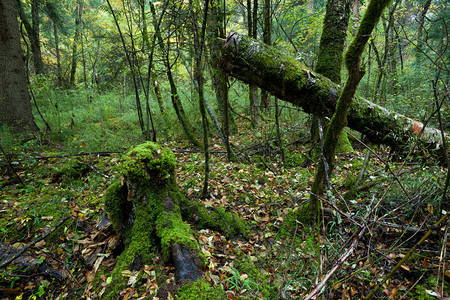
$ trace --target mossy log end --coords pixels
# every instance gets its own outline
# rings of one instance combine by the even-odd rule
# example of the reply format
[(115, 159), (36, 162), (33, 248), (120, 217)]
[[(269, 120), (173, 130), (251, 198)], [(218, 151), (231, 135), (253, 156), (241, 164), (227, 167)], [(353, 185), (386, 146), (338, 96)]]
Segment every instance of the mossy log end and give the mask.
[(127, 280), (122, 275), (124, 271), (138, 272), (146, 265), (153, 265), (152, 260), (160, 250), (165, 261), (173, 263), (177, 270), (177, 280), (182, 282), (199, 280), (202, 276), (201, 269), (205, 267), (206, 261), (200, 250), (199, 244), (194, 237), (190, 225), (183, 220), (195, 221), (200, 225), (223, 231), (227, 236), (244, 235), (248, 232), (248, 226), (232, 213), (218, 210), (209, 212), (204, 206), (197, 202), (188, 200), (176, 184), (175, 170), (175, 156), (171, 150), (151, 142), (147, 142), (134, 148), (124, 155), (118, 167), (122, 180), (111, 185), (107, 190), (105, 196), (105, 205), (114, 228), (120, 235), (126, 248), (119, 257), (112, 275), (112, 282), (108, 285), (104, 299), (114, 299), (127, 285)]
[[(228, 36), (224, 44), (220, 63), (220, 67), (230, 75), (249, 84), (254, 84), (268, 91), (280, 99), (291, 103), (302, 108), (305, 112), (324, 117), (331, 117), (334, 112), (337, 100), (341, 91), (342, 87), (323, 76), (312, 71), (301, 62), (272, 47), (233, 31)], [(360, 96), (355, 94), (352, 105), (348, 114), (348, 127), (365, 134), (371, 141), (386, 144), (396, 149), (403, 150), (410, 148), (414, 143), (410, 141), (420, 135), (419, 149), (436, 150), (435, 155), (442, 157), (443, 142), (441, 131), (430, 127), (425, 127), (422, 123), (368, 101)], [(450, 139), (447, 134), (445, 140), (449, 143)]]

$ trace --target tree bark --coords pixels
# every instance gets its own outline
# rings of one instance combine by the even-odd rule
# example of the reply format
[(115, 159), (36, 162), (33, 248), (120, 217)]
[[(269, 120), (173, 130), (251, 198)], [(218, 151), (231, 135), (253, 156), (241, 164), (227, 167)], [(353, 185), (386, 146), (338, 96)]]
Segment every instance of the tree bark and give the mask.
[(79, 0), (78, 3), (76, 11), (75, 22), (75, 32), (74, 39), (72, 47), (72, 56), (71, 69), (69, 83), (71, 87), (75, 86), (75, 81), (76, 71), (78, 59), (77, 48), (78, 44), (81, 34), (81, 30), (82, 8), (83, 10), (82, 5), (83, 4), (82, 0)]
[[(347, 29), (350, 15), (350, 0), (329, 0), (327, 4), (323, 30), (321, 36), (318, 59), (315, 69), (315, 71), (329, 78), (334, 82), (339, 84), (341, 80), (341, 69)], [(341, 122), (344, 126), (337, 128), (331, 121), (327, 128), (327, 132), (334, 129), (328, 136), (334, 138), (330, 144), (330, 138), (321, 142), (321, 153), (324, 157), (320, 160), (316, 170), (316, 174), (311, 192), (311, 208), (317, 209), (311, 209), (313, 218), (320, 207), (319, 197), (325, 192), (325, 187), (329, 188), (328, 177), (332, 170), (334, 160), (330, 160), (328, 153), (332, 153), (333, 157), (336, 152), (342, 151), (342, 149), (337, 149), (337, 145), (350, 145), (347, 135), (342, 131), (347, 121), (347, 111), (341, 112)], [(317, 120), (321, 117), (313, 117), (311, 133), (315, 132), (315, 128), (321, 129), (322, 120)], [(337, 110), (332, 120), (336, 120), (338, 116)], [(325, 167), (327, 163), (331, 165)], [(324, 144), (329, 147), (323, 147)], [(340, 143), (337, 142), (340, 138)], [(312, 137), (315, 138), (312, 133)]]
[(59, 88), (62, 84), (62, 77), (61, 60), (59, 44), (59, 39), (57, 27), (57, 26), (54, 20), (53, 23), (53, 30), (55, 42), (55, 47), (57, 63), (57, 68), (56, 72), (57, 78), (57, 84)]
[(0, 125), (5, 124), (12, 127), (15, 131), (22, 132), (31, 132), (39, 130), (34, 121), (30, 101), (30, 97), (27, 88), (27, 78), (24, 60), (21, 50), (19, 28), (17, 20), (17, 12), (14, 0), (0, 1)]
[[(259, 122), (258, 101), (258, 91), (257, 86), (252, 83), (249, 83), (249, 103), (251, 119), (254, 127), (257, 127)], [(257, 0), (253, 0), (253, 8), (252, 5), (252, 1), (248, 0), (247, 3), (248, 15), (248, 35), (255, 39), (257, 38), (257, 20), (258, 2)]]
[[(323, 29), (320, 41), (318, 59), (315, 67), (315, 71), (327, 77), (337, 84), (341, 84), (341, 74), (343, 54), (344, 53), (347, 28), (350, 16), (350, 0), (329, 0), (327, 3)], [(311, 125), (311, 138), (314, 142), (319, 138), (318, 128), (318, 117), (313, 115)], [(340, 145), (350, 145), (348, 138), (344, 131), (340, 137)], [(336, 149), (343, 152), (351, 151), (354, 149)], [(322, 120), (320, 120), (323, 125)]]
[(335, 159), (335, 152), (339, 137), (342, 131), (347, 125), (347, 117), (358, 85), (364, 74), (364, 70), (360, 68), (362, 55), (369, 38), (379, 19), (384, 9), (389, 5), (391, 0), (371, 0), (361, 22), (356, 35), (349, 47), (345, 55), (345, 64), (349, 75), (341, 94), (336, 105), (336, 109), (326, 130), (324, 136), (323, 159), (319, 161), (315, 178), (311, 189), (312, 193), (310, 209), (312, 213), (312, 221), (316, 215), (319, 221), (320, 217), (317, 213), (320, 209), (320, 202), (319, 198), (325, 190), (326, 185), (329, 189), (329, 182), (327, 176), (333, 170)]
[[(121, 276), (124, 270), (139, 271), (146, 265), (151, 265), (159, 248), (166, 263), (171, 261), (175, 264), (177, 281), (198, 280), (202, 275), (200, 269), (205, 267), (206, 260), (201, 253), (199, 245), (193, 234), (190, 225), (183, 220), (188, 220), (192, 223), (196, 222), (198, 226), (219, 230), (229, 237), (239, 234), (246, 235), (250, 228), (242, 222), (236, 214), (219, 209), (212, 211), (207, 210), (201, 203), (187, 199), (176, 184), (175, 169), (175, 156), (169, 148), (164, 148), (152, 142), (148, 142), (132, 149), (124, 155), (120, 163), (120, 173), (122, 180), (111, 185), (107, 190), (105, 196), (105, 205), (115, 231), (119, 233), (124, 243), (125, 249), (121, 254), (111, 275), (112, 281), (108, 286), (102, 299), (117, 299), (118, 294), (127, 286), (128, 279)], [(217, 299), (213, 296), (209, 299)]]
[[(305, 112), (324, 117), (331, 117), (334, 112), (337, 100), (341, 91), (342, 87), (325, 77), (311, 71), (301, 62), (294, 59), (271, 47), (232, 31), (227, 37), (222, 54), (220, 66), (232, 76), (246, 83), (252, 83), (264, 88), (280, 99), (291, 103), (302, 108)], [(417, 146), (435, 150), (441, 155), (443, 141), (439, 130), (424, 126), (422, 123), (368, 101), (356, 94), (348, 115), (348, 123), (349, 127), (365, 134), (371, 141), (389, 145), (396, 149), (408, 148), (413, 144), (410, 139), (420, 136), (421, 143)], [(450, 140), (447, 136), (446, 141)]]
[[(155, 40), (157, 40), (161, 50), (163, 58), (163, 63), (166, 68), (166, 72), (170, 87), (171, 93), (171, 97), (172, 103), (178, 118), (186, 135), (189, 140), (194, 146), (198, 148), (202, 148), (201, 143), (197, 140), (195, 136), (191, 130), (193, 127), (189, 122), (179, 97), (177, 87), (174, 80), (172, 70), (172, 65), (169, 59), (170, 46), (168, 41), (166, 50), (164, 41), (163, 37), (162, 37), (156, 16), (156, 11), (154, 6), (151, 2), (150, 6), (152, 14), (153, 19), (153, 23), (156, 29), (155, 35)], [(163, 12), (164, 12), (169, 2), (168, 0), (164, 5)]]
[[(263, 21), (264, 25), (263, 30), (263, 40), (265, 44), (270, 45), (271, 45), (272, 41), (271, 42), (272, 30), (272, 19), (271, 4), (271, 0), (264, 0), (263, 13)], [(267, 112), (269, 107), (270, 101), (269, 93), (266, 90), (262, 89), (261, 92), (261, 98), (260, 105), (262, 111), (263, 109), (266, 113)]]
[(31, 1), (31, 24), (30, 22), (25, 14), (21, 1), (17, 0), (18, 12), (21, 20), (24, 25), (28, 35), (30, 42), (33, 59), (33, 63), (36, 74), (41, 74), (44, 70), (44, 65), (42, 60), (40, 38), (40, 31), (39, 27), (40, 23), (38, 6), (39, 4), (37, 0)]

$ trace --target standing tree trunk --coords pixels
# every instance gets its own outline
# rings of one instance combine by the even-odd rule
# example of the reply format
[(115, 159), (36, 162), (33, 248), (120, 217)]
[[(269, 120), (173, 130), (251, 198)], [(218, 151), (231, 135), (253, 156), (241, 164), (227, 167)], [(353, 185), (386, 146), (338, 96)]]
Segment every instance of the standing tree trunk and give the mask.
[[(151, 2), (151, 10), (153, 18), (153, 24), (156, 30), (155, 35), (161, 50), (163, 57), (163, 63), (166, 68), (166, 73), (168, 78), (171, 91), (171, 97), (172, 103), (178, 118), (186, 135), (188, 139), (195, 147), (202, 148), (201, 144), (194, 135), (191, 130), (193, 128), (190, 124), (185, 114), (184, 109), (179, 97), (177, 87), (174, 80), (172, 72), (172, 67), (171, 63), (169, 59), (169, 54), (170, 46), (168, 41), (167, 44), (167, 50), (164, 46), (164, 41), (161, 34), (159, 26), (157, 21), (155, 7)], [(168, 0), (167, 0), (164, 5), (163, 13), (164, 12), (169, 2)]]
[[(155, 48), (156, 41), (157, 40), (153, 39), (153, 43), (150, 42), (147, 23), (147, 19), (145, 9), (145, 0), (138, 0), (140, 6), (142, 22), (143, 23), (142, 28), (142, 35), (144, 43), (147, 47), (149, 52), (149, 66), (148, 64), (149, 72), (149, 80), (151, 81), (160, 111), (164, 119), (166, 118), (166, 110), (164, 106), (160, 88), (156, 72), (154, 69), (153, 59)], [(155, 26), (158, 28), (154, 30), (159, 31), (160, 22), (156, 22)], [(155, 10), (154, 9), (154, 5), (150, 2), (151, 9)], [(147, 88), (150, 90), (150, 87)]]
[[(263, 19), (264, 26), (263, 33), (263, 40), (265, 44), (270, 45), (271, 45), (272, 22), (271, 7), (271, 0), (264, 0)], [(266, 90), (262, 89), (261, 92), (261, 109), (267, 111), (269, 107), (270, 101), (269, 93)]]
[(57, 63), (57, 68), (56, 72), (57, 78), (57, 85), (60, 86), (62, 85), (62, 79), (61, 60), (59, 44), (59, 39), (57, 27), (55, 21), (53, 21), (53, 30), (55, 42), (55, 47)]
[(33, 58), (33, 63), (36, 74), (41, 74), (44, 69), (44, 65), (42, 59), (40, 40), (40, 31), (39, 27), (40, 23), (39, 10), (39, 0), (31, 0), (31, 24), (25, 14), (21, 1), (22, 0), (17, 0), (18, 13), (24, 25), (28, 35), (30, 42), (31, 50)]
[[(119, 23), (113, 8), (109, 0), (107, 0), (108, 7), (109, 7), (115, 23), (121, 39), (122, 44), (130, 70), (133, 81), (135, 96), (135, 100), (139, 123), (143, 136), (147, 138), (144, 122), (141, 103), (139, 93), (139, 89), (137, 79), (135, 73), (134, 66), (130, 57), (129, 51), (126, 46), (125, 40), (119, 25)], [(124, 89), (125, 87), (125, 78), (124, 76)], [(124, 94), (125, 96), (125, 91)]]
[(82, 10), (82, 6), (83, 0), (79, 0), (78, 3), (76, 11), (75, 22), (75, 32), (74, 39), (72, 47), (72, 56), (71, 69), (69, 83), (70, 87), (75, 85), (75, 80), (77, 64), (78, 60), (77, 57), (77, 48), (78, 44), (81, 34), (81, 26)]
[(199, 107), (202, 117), (203, 139), (203, 147), (205, 160), (204, 171), (204, 182), (202, 196), (206, 196), (208, 193), (210, 165), (209, 153), (208, 124), (204, 94), (203, 73), (203, 66), (202, 55), (205, 42), (205, 38), (209, 5), (209, 0), (206, 0), (203, 9), (204, 13), (201, 30), (198, 30), (192, 0), (189, 1), (190, 8), (194, 45), (195, 60), (194, 71), (194, 79), (198, 95)]
[[(251, 0), (247, 0), (248, 20), (248, 35), (256, 40), (257, 36), (257, 18), (258, 4), (258, 0), (253, 0), (253, 8)], [(251, 119), (253, 127), (257, 127), (259, 122), (258, 101), (258, 90), (257, 86), (253, 84), (249, 84), (249, 102)]]
[(0, 125), (4, 125), (11, 126), (16, 132), (31, 132), (38, 131), (38, 128), (34, 121), (27, 86), (27, 78), (23, 56), (21, 50), (19, 28), (17, 20), (17, 12), (14, 0), (2, 0), (0, 3)]
[(327, 177), (333, 169), (335, 158), (335, 152), (339, 137), (342, 131), (347, 124), (347, 115), (353, 101), (357, 86), (364, 75), (364, 71), (360, 67), (362, 53), (374, 27), (375, 27), (385, 7), (389, 5), (391, 0), (371, 0), (367, 9), (362, 19), (361, 24), (354, 39), (345, 55), (345, 63), (349, 76), (342, 92), (337, 102), (335, 112), (332, 117), (329, 125), (325, 131), (323, 153), (324, 158), (319, 161), (312, 189), (313, 196), (310, 203), (310, 220), (314, 221), (320, 210), (320, 202), (319, 198), (323, 193), (328, 182)]
[[(315, 71), (327, 77), (339, 85), (341, 81), (341, 72), (343, 55), (345, 46), (346, 34), (347, 29), (350, 16), (350, 0), (329, 0), (327, 3), (323, 29), (321, 36), (317, 63), (315, 67)], [(347, 136), (344, 132), (339, 138), (339, 144), (341, 147), (336, 151), (341, 152), (347, 152), (352, 150)], [(312, 118), (311, 127), (311, 136), (313, 141), (316, 141), (319, 137), (318, 131), (319, 117), (314, 115)], [(324, 120), (319, 120), (322, 125)]]
[(235, 126), (234, 120), (232, 116), (231, 111), (229, 108), (228, 87), (228, 77), (225, 71), (219, 68), (219, 61), (222, 45), (221, 39), (225, 38), (224, 26), (225, 15), (223, 11), (222, 1), (214, 0), (211, 3), (211, 14), (210, 14), (208, 30), (209, 34), (209, 48), (211, 55), (210, 63), (211, 65), (212, 80), (215, 91), (218, 109), (219, 119), (223, 129), (225, 146), (227, 150), (227, 157), (229, 161), (235, 159), (233, 152), (231, 150), (229, 140), (230, 132)]

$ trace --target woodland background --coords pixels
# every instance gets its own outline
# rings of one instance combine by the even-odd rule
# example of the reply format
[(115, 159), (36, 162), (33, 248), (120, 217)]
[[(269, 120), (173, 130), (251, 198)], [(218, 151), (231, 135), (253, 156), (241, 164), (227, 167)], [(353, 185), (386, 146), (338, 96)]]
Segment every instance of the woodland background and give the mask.
[[(223, 73), (218, 65), (227, 33), (233, 30), (262, 41), (314, 70), (317, 63), (327, 1), (275, 0), (222, 1), (66, 0), (1, 0), (4, 5), (14, 3), (21, 48), (26, 75), (24, 85), (30, 98), (23, 98), (31, 107), (29, 127), (8, 120), (7, 108), (1, 112), (0, 236), (2, 252), (12, 253), (29, 244), (27, 268), (18, 262), (2, 266), (5, 257), (0, 255), (0, 297), (7, 299), (97, 299), (111, 280), (110, 275), (120, 251), (117, 235), (108, 223), (103, 199), (106, 189), (117, 180), (122, 156), (129, 149), (147, 141), (154, 141), (175, 151), (177, 184), (190, 200), (202, 202), (207, 208), (235, 212), (250, 225), (249, 237), (228, 238), (223, 233), (190, 225), (208, 263), (201, 273), (211, 287), (222, 290), (229, 299), (304, 299), (321, 282), (326, 282), (322, 299), (363, 299), (381, 283), (375, 299), (443, 299), (450, 296), (448, 222), (434, 226), (449, 211), (447, 150), (438, 158), (431, 149), (407, 152), (385, 145), (373, 143), (356, 131), (345, 128), (350, 146), (337, 153), (335, 167), (327, 180), (331, 188), (320, 199), (322, 207), (319, 222), (306, 218), (305, 208), (311, 201), (311, 189), (321, 157), (320, 138), (314, 118), (297, 107)], [(408, 1), (394, 0), (383, 13), (366, 46), (361, 63), (366, 72), (358, 86), (357, 93), (370, 101), (448, 133), (450, 122), (448, 27), (450, 13), (448, 1), (432, 0)], [(123, 299), (153, 297), (189, 297), (178, 291), (173, 265), (156, 254), (152, 263), (144, 266), (135, 281), (130, 280), (119, 296)], [(352, 7), (344, 47), (348, 46), (355, 36), (369, 1), (343, 1)], [(341, 83), (349, 78), (346, 69), (342, 67)], [(6, 80), (8, 70), (3, 66), (0, 81)], [(44, 262), (56, 275), (41, 269)], [(0, 26), (5, 28), (7, 20), (1, 17)], [(65, 223), (55, 228), (62, 219)]]

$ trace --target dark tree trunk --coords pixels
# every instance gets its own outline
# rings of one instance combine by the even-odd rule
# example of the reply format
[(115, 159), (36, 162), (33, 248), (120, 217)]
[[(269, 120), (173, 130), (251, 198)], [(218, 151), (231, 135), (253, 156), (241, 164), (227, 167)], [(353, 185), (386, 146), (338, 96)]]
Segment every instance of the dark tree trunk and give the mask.
[[(264, 0), (263, 19), (264, 26), (263, 29), (263, 40), (265, 44), (270, 45), (271, 45), (272, 25), (271, 4), (271, 0)], [(260, 105), (261, 109), (267, 111), (269, 107), (270, 103), (270, 99), (269, 94), (266, 90), (262, 89), (261, 92), (261, 98)]]
[(191, 17), (192, 24), (192, 28), (194, 43), (195, 62), (194, 67), (194, 83), (196, 86), (198, 94), (199, 109), (202, 117), (203, 138), (204, 162), (204, 182), (202, 196), (207, 196), (209, 189), (209, 177), (210, 167), (209, 158), (210, 154), (209, 151), (208, 124), (204, 94), (202, 53), (205, 43), (205, 39), (209, 4), (209, 0), (206, 0), (204, 6), (203, 11), (204, 15), (203, 16), (202, 26), (199, 31), (197, 25), (192, 0), (189, 1)]
[[(257, 86), (252, 83), (249, 83), (249, 100), (250, 114), (252, 122), (254, 127), (258, 126), (259, 121), (258, 102), (258, 90)], [(256, 0), (253, 1), (253, 8), (251, 0), (248, 0), (247, 3), (248, 15), (247, 13), (248, 19), (248, 32), (251, 37), (255, 39), (257, 38), (257, 19), (258, 1)]]
[(41, 74), (44, 69), (44, 65), (42, 59), (40, 41), (40, 31), (39, 27), (40, 23), (38, 3), (38, 0), (31, 0), (31, 24), (26, 16), (21, 2), (20, 0), (17, 0), (18, 8), (18, 12), (21, 20), (24, 25), (27, 32), (28, 37), (30, 41), (31, 50), (33, 58), (33, 64), (36, 74)]
[(78, 52), (77, 54), (78, 43), (80, 39), (81, 33), (81, 29), (82, 7), (82, 0), (79, 0), (76, 11), (75, 22), (75, 32), (74, 39), (72, 47), (72, 56), (71, 69), (69, 82), (70, 86), (74, 86), (75, 85), (77, 62), (78, 64)]
[(57, 63), (57, 68), (56, 72), (57, 78), (57, 85), (60, 86), (62, 85), (62, 78), (61, 61), (59, 43), (59, 39), (57, 27), (55, 22), (53, 22), (53, 30), (55, 42), (55, 47)]
[(218, 110), (219, 120), (222, 126), (224, 134), (225, 142), (229, 159), (233, 158), (230, 150), (229, 139), (230, 131), (235, 131), (236, 126), (233, 117), (229, 108), (228, 95), (228, 78), (226, 72), (219, 68), (218, 63), (219, 61), (222, 44), (221, 40), (225, 38), (225, 24), (224, 26), (225, 15), (223, 9), (222, 1), (216, 0), (211, 1), (211, 11), (208, 24), (209, 40), (210, 60), (212, 77), (212, 81), (216, 96)]
[[(327, 77), (337, 84), (341, 84), (341, 72), (343, 55), (345, 47), (346, 34), (350, 15), (350, 0), (329, 0), (326, 7), (326, 12), (323, 29), (320, 41), (318, 60), (315, 67), (315, 71)], [(318, 116), (312, 116), (311, 134), (312, 140), (317, 140), (319, 136), (318, 131)], [(341, 145), (350, 145), (346, 134), (340, 135)]]
[(27, 86), (27, 78), (24, 60), (21, 50), (19, 28), (17, 20), (17, 12), (14, 0), (2, 0), (0, 3), (0, 125), (5, 124), (12, 127), (15, 131), (22, 132), (28, 132), (39, 131), (34, 121)]
[[(170, 46), (168, 41), (166, 50), (165, 43), (160, 32), (156, 16), (154, 5), (151, 5), (151, 10), (153, 18), (153, 23), (157, 31), (155, 33), (155, 37), (157, 40), (163, 55), (163, 63), (166, 68), (166, 73), (168, 78), (171, 91), (171, 97), (172, 103), (178, 118), (186, 135), (189, 140), (195, 147), (202, 148), (201, 144), (196, 138), (192, 132), (192, 127), (189, 122), (185, 114), (184, 109), (179, 97), (177, 87), (174, 80), (172, 71), (172, 67), (171, 63), (169, 59)], [(166, 8), (168, 0), (165, 5)]]
[[(334, 112), (337, 100), (342, 88), (327, 78), (311, 71), (302, 63), (290, 57), (271, 47), (235, 32), (231, 32), (228, 36), (221, 56), (221, 67), (234, 77), (246, 83), (253, 83), (267, 90), (278, 98), (303, 108), (305, 112), (325, 117), (331, 117)], [(390, 111), (355, 94), (348, 116), (348, 127), (363, 133), (374, 142), (383, 143), (397, 148), (408, 147), (412, 145), (411, 138), (419, 136), (425, 147), (435, 149), (442, 149), (442, 140), (440, 130), (428, 127), (424, 128), (423, 124), (393, 111)]]
[[(350, 0), (329, 0), (327, 4), (323, 30), (321, 36), (318, 59), (315, 69), (315, 71), (327, 77), (337, 84), (341, 82), (341, 69), (347, 29), (350, 15)], [(325, 184), (327, 173), (331, 172), (332, 168), (324, 168), (324, 164), (332, 162), (322, 161), (329, 158), (325, 155), (320, 160), (313, 185), (311, 202), (315, 207), (319, 207), (319, 200), (318, 196), (321, 196), (324, 191)], [(340, 139), (339, 145), (350, 145), (347, 135), (340, 132), (335, 132), (336, 136), (335, 142), (330, 145), (332, 149), (327, 149), (323, 146), (320, 152), (323, 154), (330, 150), (334, 157), (335, 150), (342, 151), (342, 149), (335, 149), (338, 143), (338, 139)], [(321, 130), (322, 120), (318, 120), (319, 117), (313, 116), (313, 120), (311, 129), (312, 137), (317, 138), (320, 134), (316, 131)], [(317, 137), (312, 135), (317, 132)]]

